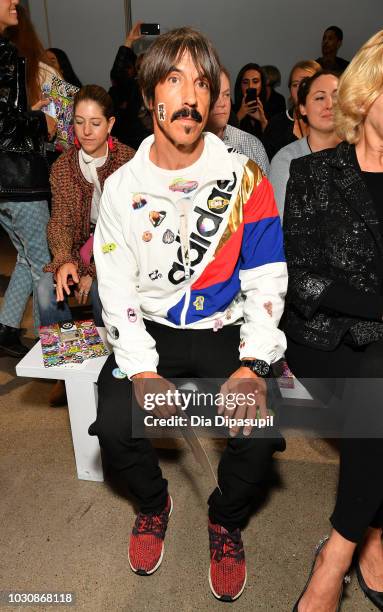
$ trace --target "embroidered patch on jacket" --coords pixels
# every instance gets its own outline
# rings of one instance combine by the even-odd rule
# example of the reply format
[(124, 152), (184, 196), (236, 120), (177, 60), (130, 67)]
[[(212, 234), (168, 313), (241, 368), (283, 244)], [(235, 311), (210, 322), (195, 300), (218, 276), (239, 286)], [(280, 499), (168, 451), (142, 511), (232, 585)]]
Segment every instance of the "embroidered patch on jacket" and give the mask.
[(186, 180), (182, 178), (175, 178), (169, 186), (169, 189), (174, 192), (181, 192), (186, 194), (189, 193), (194, 190), (198, 188), (198, 182), (196, 181), (190, 180)]
[(145, 231), (142, 236), (142, 239), (144, 242), (148, 242), (152, 240), (152, 233), (149, 231)]
[(147, 200), (144, 198), (142, 194), (138, 193), (134, 194), (133, 195), (133, 199), (132, 206), (134, 210), (138, 210), (142, 208), (147, 204)]
[(112, 326), (110, 329), (110, 335), (111, 335), (113, 339), (118, 340), (119, 338), (119, 331), (116, 327)]
[(199, 310), (203, 310), (204, 306), (204, 296), (197, 296), (193, 304), (196, 310), (201, 311)]
[(118, 246), (114, 243), (107, 243), (102, 246), (102, 252), (105, 254), (114, 251), (117, 247)]
[(242, 337), (240, 340), (239, 348), (241, 349), (245, 347), (246, 343), (244, 339)]
[(225, 212), (231, 200), (217, 196), (213, 198), (208, 200), (208, 206), (209, 210), (214, 211), (218, 211), (221, 213)]
[(273, 306), (271, 301), (264, 303), (263, 306), (271, 318), (273, 315)]
[(175, 236), (173, 232), (169, 229), (168, 229), (164, 232), (162, 240), (164, 244), (170, 244), (174, 242), (175, 238)]
[(137, 315), (136, 310), (132, 308), (128, 308), (127, 310), (127, 314), (128, 320), (130, 323), (135, 323), (137, 320)]
[(164, 211), (150, 211), (149, 216), (150, 221), (154, 227), (158, 227), (162, 222), (166, 216), (166, 212)]
[(112, 374), (116, 379), (120, 379), (121, 380), (126, 378), (127, 376), (127, 374), (118, 368), (114, 368), (116, 369), (113, 369)]
[(213, 330), (214, 332), (218, 332), (219, 330), (223, 328), (223, 321), (220, 319), (216, 319), (214, 322), (214, 326)]
[(152, 271), (154, 272), (149, 273), (149, 277), (152, 281), (163, 278), (162, 277), (162, 274), (157, 270)]

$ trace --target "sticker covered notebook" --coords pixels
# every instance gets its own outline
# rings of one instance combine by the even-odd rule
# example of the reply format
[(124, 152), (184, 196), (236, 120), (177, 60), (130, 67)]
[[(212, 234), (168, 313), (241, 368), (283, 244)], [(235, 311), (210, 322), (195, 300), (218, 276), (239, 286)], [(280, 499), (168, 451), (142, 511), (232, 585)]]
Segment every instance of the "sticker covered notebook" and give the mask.
[(87, 320), (83, 321), (71, 321), (44, 326), (39, 327), (44, 366), (47, 367), (72, 367), (81, 366), (88, 359), (105, 356), (109, 354), (108, 350), (100, 337), (93, 320)]

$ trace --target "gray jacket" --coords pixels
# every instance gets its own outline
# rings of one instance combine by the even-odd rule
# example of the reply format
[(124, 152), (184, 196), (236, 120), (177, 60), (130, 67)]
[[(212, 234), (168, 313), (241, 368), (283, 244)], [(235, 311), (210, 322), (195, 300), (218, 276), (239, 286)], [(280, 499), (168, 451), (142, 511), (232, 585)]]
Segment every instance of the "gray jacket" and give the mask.
[(271, 162), (269, 179), (273, 186), (275, 198), (281, 220), (283, 223), (283, 216), (286, 192), (286, 188), (290, 173), (290, 164), (292, 160), (302, 157), (311, 153), (309, 146), (307, 142), (307, 136), (291, 143), (279, 150), (277, 154), (273, 158)]

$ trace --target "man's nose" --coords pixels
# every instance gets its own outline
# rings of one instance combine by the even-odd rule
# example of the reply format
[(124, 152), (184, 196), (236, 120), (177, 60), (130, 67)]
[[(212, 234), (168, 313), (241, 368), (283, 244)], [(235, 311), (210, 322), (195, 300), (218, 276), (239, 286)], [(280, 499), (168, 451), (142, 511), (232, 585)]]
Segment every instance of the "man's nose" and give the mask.
[(195, 84), (193, 80), (189, 79), (185, 79), (182, 92), (183, 96), (183, 103), (189, 106), (196, 106), (197, 104), (197, 100)]

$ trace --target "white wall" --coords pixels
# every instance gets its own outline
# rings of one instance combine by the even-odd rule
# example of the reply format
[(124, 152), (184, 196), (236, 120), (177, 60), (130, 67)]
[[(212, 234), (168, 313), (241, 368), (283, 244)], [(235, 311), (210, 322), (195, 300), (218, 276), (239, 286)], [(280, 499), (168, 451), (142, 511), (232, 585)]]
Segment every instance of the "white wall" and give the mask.
[(231, 73), (233, 82), (241, 67), (248, 62), (255, 62), (261, 65), (272, 64), (277, 65), (282, 74), (282, 93), (286, 93), (286, 83), (291, 66), (300, 59), (315, 59), (321, 55), (321, 41), (323, 30), (330, 25), (337, 25), (344, 30), (344, 42), (339, 55), (349, 60), (363, 42), (375, 32), (383, 27), (383, 0), (195, 0), (191, 1), (167, 0), (131, 0), (133, 23), (138, 20), (161, 23), (162, 31), (183, 25), (196, 27), (210, 37), (217, 49), (223, 63)]
[(83, 83), (97, 83), (109, 89), (110, 83), (109, 74), (119, 45), (123, 44), (125, 37), (125, 15), (124, 0), (46, 0), (50, 38), (50, 46), (43, 0), (29, 0), (30, 13), (36, 28), (45, 46), (62, 48), (68, 55), (75, 71)]
[[(383, 26), (383, 0), (157, 0), (131, 0), (133, 24), (136, 20), (161, 23), (162, 32), (181, 25), (188, 25), (198, 28), (210, 37), (234, 80), (241, 66), (251, 61), (263, 64), (276, 64), (282, 72), (282, 92), (286, 94), (286, 82), (290, 68), (298, 60), (318, 57), (320, 53), (320, 43), (323, 30), (334, 23), (344, 30), (345, 39), (340, 55), (348, 60), (369, 36)], [(125, 35), (125, 0), (46, 0), (51, 38), (51, 45), (63, 48), (67, 52), (80, 79), (86, 83), (95, 82), (109, 87), (109, 73), (115, 54)], [(43, 0), (29, 0), (32, 18), (40, 35), (48, 47), (48, 40)]]

